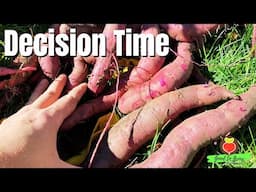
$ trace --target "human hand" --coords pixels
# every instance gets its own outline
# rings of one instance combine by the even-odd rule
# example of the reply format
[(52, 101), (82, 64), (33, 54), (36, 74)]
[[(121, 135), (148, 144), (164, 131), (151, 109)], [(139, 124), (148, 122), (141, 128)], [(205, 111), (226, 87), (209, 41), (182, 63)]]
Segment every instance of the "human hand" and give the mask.
[(57, 132), (64, 119), (72, 113), (82, 96), (86, 92), (87, 85), (83, 83), (74, 88), (67, 94), (60, 98), (63, 89), (67, 81), (67, 77), (64, 75), (59, 75), (43, 94), (40, 94), (48, 87), (48, 81), (44, 79), (39, 84), (32, 95), (27, 105), (25, 106), (16, 113), (4, 120), (0, 126), (0, 167), (6, 167), (13, 168), (18, 167), (22, 168), (33, 167), (74, 167), (60, 159), (57, 150)]

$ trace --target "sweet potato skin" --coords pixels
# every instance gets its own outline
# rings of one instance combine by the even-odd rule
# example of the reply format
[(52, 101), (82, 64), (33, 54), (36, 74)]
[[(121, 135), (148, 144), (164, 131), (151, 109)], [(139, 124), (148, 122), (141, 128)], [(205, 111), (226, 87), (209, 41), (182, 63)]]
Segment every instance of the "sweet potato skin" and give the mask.
[(134, 86), (129, 88), (127, 92), (119, 99), (118, 106), (119, 109), (122, 113), (127, 114), (136, 109), (142, 106), (147, 102), (167, 92), (175, 89), (180, 87), (189, 77), (193, 69), (192, 56), (191, 49), (192, 51), (193, 44), (188, 43), (184, 42), (180, 42), (178, 45), (178, 54), (179, 54), (175, 60), (164, 67), (160, 70), (148, 81), (142, 84)]
[(60, 67), (60, 60), (59, 56), (47, 56), (43, 57), (39, 57), (38, 60), (38, 61), (42, 70), (46, 76), (52, 79), (54, 79), (57, 75), (58, 71), (59, 73)]
[(151, 101), (144, 106), (136, 110), (124, 117), (108, 131), (103, 140), (95, 157), (93, 167), (119, 167), (131, 157), (137, 149), (143, 145), (147, 141), (153, 137), (157, 129), (162, 127), (168, 120), (173, 120), (181, 113), (189, 109), (210, 104), (223, 99), (232, 98), (236, 96), (222, 87), (214, 85), (203, 84), (201, 85), (196, 85), (187, 87), (171, 92), (165, 94)]
[[(97, 24), (99, 25), (93, 24), (53, 24), (51, 27), (55, 29), (55, 34), (69, 34), (70, 32), (70, 28), (76, 28), (77, 34), (86, 33), (90, 34), (93, 32), (101, 32), (103, 25)], [(42, 57), (39, 58), (40, 67), (46, 76), (52, 79), (54, 79), (59, 71), (61, 66), (60, 59), (58, 56), (47, 56), (49, 55)], [(74, 65), (75, 65), (74, 69), (69, 77), (69, 84), (68, 89), (70, 90), (71, 89), (81, 82), (82, 82), (82, 75), (78, 75), (78, 73), (84, 73), (85, 69), (80, 69), (86, 67), (78, 67), (82, 65), (76, 64), (77, 63), (78, 63), (78, 60), (73, 61), (76, 62)], [(47, 32), (45, 35), (48, 36)], [(41, 45), (44, 46), (48, 46), (46, 45)], [(76, 56), (75, 59), (77, 59)]]
[(63, 24), (65, 23), (61, 24), (54, 24), (52, 27), (59, 33), (65, 34), (69, 34), (70, 32), (70, 28), (75, 28), (78, 35), (82, 33), (92, 34), (93, 33), (101, 33), (104, 28), (104, 24), (93, 24), (85, 23), (87, 24), (71, 23)]
[(107, 45), (107, 53), (106, 57), (98, 57), (95, 64), (89, 79), (88, 83), (88, 87), (93, 93), (98, 94), (102, 92), (108, 80), (111, 78), (110, 67), (112, 59), (112, 54), (114, 53), (116, 46), (116, 39), (114, 35), (114, 30), (120, 29), (124, 29), (125, 28), (125, 24), (106, 24), (103, 33), (106, 37), (107, 41), (106, 47)]
[(8, 89), (11, 88), (15, 87), (17, 85), (24, 83), (31, 75), (36, 68), (38, 64), (37, 57), (36, 55), (33, 55), (29, 57), (18, 56), (14, 59), (13, 64), (13, 65), (20, 66), (22, 65), (24, 69), (30, 69), (32, 70), (22, 71), (22, 73), (18, 73), (11, 75), (10, 79), (4, 80), (0, 82), (0, 90), (8, 88)]
[(190, 42), (198, 40), (204, 35), (208, 33), (209, 32), (216, 30), (217, 28), (223, 26), (219, 24), (161, 24), (160, 26), (165, 29), (170, 36), (171, 37), (177, 41)]
[(165, 139), (162, 146), (147, 159), (141, 163), (131, 166), (134, 168), (178, 168), (187, 167), (190, 163), (197, 151), (202, 147), (208, 144), (210, 140), (215, 139), (221, 136), (225, 136), (229, 132), (233, 132), (239, 128), (249, 120), (256, 112), (256, 86), (252, 86), (246, 93), (242, 94), (240, 100), (231, 100), (223, 104), (217, 108), (212, 110), (207, 111), (187, 119), (173, 129)]
[[(162, 57), (158, 55), (154, 56), (156, 57), (141, 57), (139, 62), (137, 66), (134, 67), (130, 75), (129, 79), (127, 83), (128, 86), (135, 86), (133, 85), (141, 84), (148, 80), (157, 72), (158, 72), (163, 65), (165, 60), (165, 57)], [(155, 36), (157, 36), (159, 33), (159, 26), (155, 24), (144, 24), (146, 25), (142, 25), (142, 34), (151, 34)]]
[(21, 73), (30, 71), (34, 71), (37, 69), (34, 67), (26, 67), (19, 69), (15, 69), (4, 67), (0, 67), (0, 76), (13, 75), (19, 73)]
[[(39, 57), (38, 56), (38, 61), (41, 68), (44, 74), (51, 79), (52, 79), (56, 78), (57, 74), (59, 71), (61, 66), (60, 62), (60, 59), (58, 55), (53, 56), (45, 55), (47, 56)], [(59, 34), (59, 30), (55, 30), (55, 35), (58, 34)], [(40, 46), (48, 46), (48, 44), (43, 44)], [(48, 37), (48, 33), (45, 33), (45, 36)]]
[(72, 71), (69, 75), (68, 77), (67, 88), (68, 91), (72, 89), (73, 88), (78, 85), (86, 79), (87, 74), (88, 70), (87, 68), (87, 64), (83, 58), (84, 57), (79, 56), (75, 56), (77, 57), (74, 57), (74, 66)]

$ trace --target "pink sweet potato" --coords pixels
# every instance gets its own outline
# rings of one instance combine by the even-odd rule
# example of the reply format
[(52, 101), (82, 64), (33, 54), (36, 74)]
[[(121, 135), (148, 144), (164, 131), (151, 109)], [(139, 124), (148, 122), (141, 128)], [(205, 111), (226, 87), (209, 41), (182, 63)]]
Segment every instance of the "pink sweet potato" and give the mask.
[[(130, 75), (129, 79), (127, 83), (128, 86), (131, 86), (144, 83), (145, 82), (151, 78), (156, 72), (158, 72), (163, 65), (165, 60), (165, 57), (162, 57), (157, 55), (154, 57), (141, 57), (141, 58), (137, 66), (135, 66)], [(142, 34), (152, 34), (155, 36), (159, 34), (159, 29), (158, 25), (154, 24), (149, 25), (149, 24), (145, 25), (142, 25)]]
[(121, 119), (106, 133), (97, 151), (92, 167), (119, 167), (129, 159), (133, 155), (136, 150), (153, 137), (157, 129), (161, 129), (162, 127), (167, 121), (175, 119), (178, 115), (187, 110), (198, 107), (211, 104), (220, 100), (236, 97), (235, 95), (222, 87), (214, 85), (201, 84), (187, 87), (167, 93), (151, 101), (144, 106), (134, 111)]
[[(14, 60), (12, 64), (19, 67), (22, 66), (18, 73), (12, 74), (10, 78), (2, 81), (0, 83), (0, 90), (7, 88), (7, 89), (15, 87), (15, 86), (23, 83), (30, 77), (32, 73), (36, 68), (38, 64), (37, 57), (38, 56), (33, 55), (29, 57), (17, 56)], [(9, 72), (10, 74), (10, 71)]]
[(15, 69), (4, 67), (0, 67), (0, 76), (12, 75), (14, 74), (26, 72), (31, 71), (35, 71), (36, 69), (36, 67), (26, 67), (19, 69)]
[[(80, 83), (84, 80), (87, 74), (87, 66), (85, 62), (82, 57), (78, 56), (74, 58), (74, 66), (73, 70), (69, 76), (68, 79), (69, 79), (67, 87), (68, 91), (74, 87)], [(102, 25), (87, 24), (55, 24), (51, 26), (55, 29), (55, 34), (63, 33), (65, 34), (69, 34), (70, 27), (71, 28), (76, 28), (77, 32), (77, 34), (83, 33), (87, 33), (89, 34), (93, 32), (98, 32), (102, 29)], [(40, 66), (45, 75), (50, 78), (53, 79), (57, 76), (57, 74), (60, 70), (61, 66), (60, 59), (57, 55), (55, 56), (50, 56), (46, 55), (48, 56), (40, 57), (39, 60)], [(47, 46), (47, 44), (45, 44), (41, 46)], [(48, 36), (47, 32), (45, 35)]]
[(252, 86), (246, 93), (242, 94), (240, 100), (231, 100), (223, 104), (217, 108), (212, 110), (207, 111), (187, 119), (173, 129), (165, 139), (161, 147), (148, 158), (144, 162), (137, 164), (132, 167), (136, 168), (178, 168), (187, 167), (190, 163), (194, 156), (200, 148), (208, 144), (211, 140), (216, 139), (221, 136), (225, 136), (229, 132), (233, 132), (239, 128), (247, 122), (256, 112), (256, 86)]
[(87, 24), (89, 23), (84, 24), (74, 23), (75, 24), (69, 23), (67, 24), (55, 24), (52, 26), (55, 30), (57, 33), (64, 34), (69, 34), (70, 30), (70, 28), (75, 28), (78, 35), (82, 33), (92, 34), (93, 33), (101, 33), (104, 28), (104, 24)]
[(195, 41), (198, 40), (203, 37), (203, 35), (207, 34), (207, 33), (215, 30), (222, 25), (216, 24), (161, 24), (160, 26), (165, 29), (172, 38), (178, 41), (189, 42)]
[(60, 60), (59, 56), (46, 56), (44, 57), (39, 57), (38, 60), (41, 68), (45, 75), (50, 78), (53, 79), (56, 77), (58, 72), (59, 72), (60, 68)]
[(119, 99), (118, 108), (122, 113), (126, 114), (142, 106), (147, 102), (152, 99), (157, 97), (167, 92), (175, 89), (180, 87), (189, 77), (191, 73), (193, 68), (192, 57), (191, 48), (192, 50), (192, 43), (180, 42), (178, 45), (178, 55), (176, 59), (160, 70), (148, 81), (142, 84), (134, 86), (128, 89), (128, 91)]
[(73, 69), (71, 73), (68, 77), (67, 88), (67, 90), (71, 90), (73, 88), (78, 85), (86, 79), (87, 73), (88, 72), (87, 68), (87, 64), (83, 58), (84, 57), (78, 56), (77, 55), (74, 59), (74, 65)]
[(116, 45), (116, 39), (113, 32), (118, 29), (124, 29), (126, 25), (122, 24), (106, 24), (103, 33), (106, 37), (107, 41), (106, 47), (107, 45), (107, 53), (106, 57), (98, 57), (95, 64), (92, 72), (89, 79), (88, 86), (89, 89), (96, 94), (98, 94), (102, 92), (108, 80), (111, 78), (110, 67), (112, 59), (112, 55), (115, 51)]
[[(83, 81), (85, 80), (88, 71), (87, 70), (87, 63), (94, 63), (95, 58), (92, 56), (86, 57), (86, 58), (81, 56), (78, 56), (74, 57), (74, 65), (73, 69), (71, 73), (68, 77), (67, 89), (68, 91), (79, 84)], [(85, 33), (90, 34), (94, 32), (95, 33), (100, 33), (103, 29), (104, 25), (100, 24), (61, 24), (59, 25), (57, 24), (53, 26), (55, 29), (57, 33), (61, 33), (68, 34), (70, 33), (70, 28), (75, 28), (76, 30), (76, 34), (78, 35), (82, 33)], [(52, 63), (48, 65), (52, 67), (53, 62), (48, 62)], [(57, 69), (57, 61), (54, 61)], [(47, 69), (43, 70), (46, 71), (46, 70)], [(55, 71), (52, 72), (55, 73)]]
[[(60, 61), (60, 59), (58, 55), (52, 56), (47, 55), (43, 57), (38, 57), (38, 61), (43, 72), (46, 76), (52, 79), (55, 79), (58, 74), (57, 74), (59, 71), (61, 66)], [(54, 30), (55, 35), (59, 34), (58, 25), (54, 26), (55, 29), (55, 32)], [(43, 44), (40, 46), (48, 46), (48, 44)], [(45, 33), (45, 36), (48, 37), (48, 33)]]

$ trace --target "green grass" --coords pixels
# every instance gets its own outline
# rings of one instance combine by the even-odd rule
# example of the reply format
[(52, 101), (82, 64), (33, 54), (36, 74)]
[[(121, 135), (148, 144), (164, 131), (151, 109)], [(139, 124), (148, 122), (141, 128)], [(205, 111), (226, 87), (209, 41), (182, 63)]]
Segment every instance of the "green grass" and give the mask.
[[(200, 50), (200, 55), (203, 60), (203, 63), (207, 65), (209, 72), (207, 73), (211, 79), (217, 84), (222, 85), (237, 94), (240, 94), (248, 90), (250, 86), (256, 83), (256, 57), (252, 57), (251, 38), (253, 26), (249, 24), (242, 26), (235, 25), (226, 27), (210, 38), (215, 39), (210, 43), (206, 43), (204, 47)], [(227, 163), (211, 165), (210, 167), (222, 168), (226, 167), (231, 168), (233, 167), (246, 168), (256, 167), (256, 147), (255, 143), (256, 131), (256, 119), (254, 117), (244, 126), (232, 135), (239, 141), (240, 153), (244, 153), (248, 152), (252, 153), (252, 159), (247, 162), (243, 162), (239, 164), (231, 163)], [(213, 146), (208, 146), (208, 155), (213, 154), (220, 154), (218, 147), (211, 145)], [(208, 164), (203, 166), (209, 166)]]
[(229, 29), (225, 28), (225, 32), (222, 37), (216, 38), (215, 39), (214, 43), (207, 47), (204, 47), (201, 52), (201, 58), (203, 58), (203, 62), (208, 66), (208, 69), (211, 74), (211, 79), (216, 83), (224, 86), (235, 93), (240, 94), (246, 91), (251, 85), (256, 83), (256, 58), (251, 56), (251, 43), (252, 25), (246, 25), (245, 29), (239, 31), (236, 26), (233, 26)]
[(149, 145), (146, 146), (146, 150), (143, 154), (142, 152), (142, 160), (144, 160), (148, 158), (151, 154), (157, 150), (157, 146), (160, 135), (160, 132), (159, 127), (156, 131), (155, 135), (151, 142), (150, 141)]

